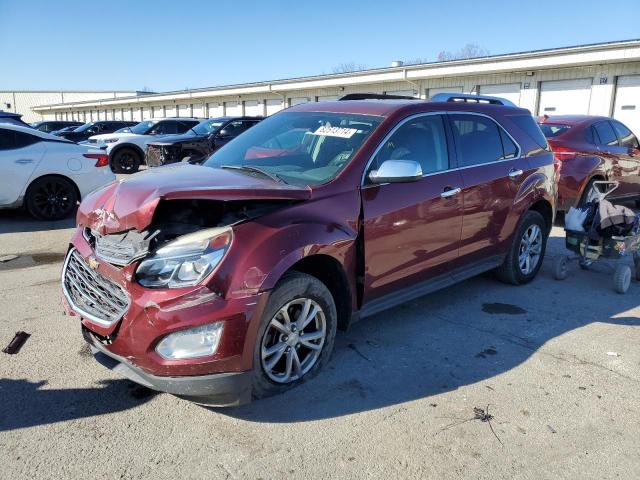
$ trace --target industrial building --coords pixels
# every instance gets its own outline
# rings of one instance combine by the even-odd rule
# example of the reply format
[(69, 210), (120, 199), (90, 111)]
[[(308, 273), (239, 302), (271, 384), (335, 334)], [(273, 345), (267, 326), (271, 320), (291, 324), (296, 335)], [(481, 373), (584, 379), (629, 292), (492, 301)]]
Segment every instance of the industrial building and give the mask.
[(48, 119), (71, 119), (85, 121), (103, 119), (143, 120), (156, 117), (175, 116), (215, 117), (225, 115), (269, 115), (295, 104), (336, 99), (348, 93), (365, 92), (410, 95), (427, 99), (440, 92), (477, 93), (504, 97), (538, 115), (581, 114), (613, 116), (640, 134), (640, 39), (499, 55), (470, 59), (411, 65), (394, 62), (392, 67), (337, 74), (315, 76), (142, 95), (114, 95), (101, 99), (66, 98), (57, 104), (44, 102), (32, 109), (38, 116)]

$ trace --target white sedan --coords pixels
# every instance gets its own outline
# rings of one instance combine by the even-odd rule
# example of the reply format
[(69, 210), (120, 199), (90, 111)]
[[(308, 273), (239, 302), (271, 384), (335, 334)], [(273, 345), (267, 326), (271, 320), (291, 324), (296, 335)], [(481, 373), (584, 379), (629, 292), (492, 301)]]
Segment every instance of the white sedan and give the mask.
[(78, 202), (92, 191), (115, 180), (115, 176), (109, 167), (108, 155), (99, 149), (77, 144), (34, 129), (7, 124), (0, 124), (0, 208), (15, 208), (23, 206), (36, 218), (48, 220), (52, 220), (64, 218), (72, 214)]

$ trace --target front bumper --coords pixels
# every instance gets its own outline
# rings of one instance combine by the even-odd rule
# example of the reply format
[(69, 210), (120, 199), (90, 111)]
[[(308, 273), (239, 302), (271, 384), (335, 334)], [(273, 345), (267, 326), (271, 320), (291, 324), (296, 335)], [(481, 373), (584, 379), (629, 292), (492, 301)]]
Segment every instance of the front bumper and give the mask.
[(235, 406), (247, 403), (251, 400), (251, 371), (241, 372), (221, 373), (208, 375), (173, 377), (163, 377), (152, 375), (133, 365), (123, 358), (109, 351), (93, 336), (89, 330), (83, 327), (82, 331), (84, 339), (88, 342), (95, 359), (102, 365), (134, 382), (154, 390), (176, 395), (195, 402), (212, 406)]

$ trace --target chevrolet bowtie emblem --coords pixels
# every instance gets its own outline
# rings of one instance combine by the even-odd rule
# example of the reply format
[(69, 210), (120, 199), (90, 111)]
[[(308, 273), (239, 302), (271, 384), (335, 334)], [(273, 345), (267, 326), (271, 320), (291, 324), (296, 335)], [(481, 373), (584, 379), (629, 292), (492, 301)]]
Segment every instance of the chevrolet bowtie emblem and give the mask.
[(94, 270), (98, 269), (99, 263), (95, 257), (91, 256), (87, 259), (89, 267)]

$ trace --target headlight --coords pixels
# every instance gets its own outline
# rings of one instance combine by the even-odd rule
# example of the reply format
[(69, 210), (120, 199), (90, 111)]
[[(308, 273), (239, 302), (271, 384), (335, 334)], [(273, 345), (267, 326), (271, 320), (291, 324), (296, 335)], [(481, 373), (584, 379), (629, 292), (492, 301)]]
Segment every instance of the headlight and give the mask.
[(180, 331), (168, 335), (156, 346), (156, 351), (162, 358), (174, 360), (179, 359), (196, 358), (213, 355), (216, 352), (223, 328), (223, 322), (216, 322), (216, 323), (205, 325), (191, 329)]
[(154, 255), (141, 262), (136, 272), (136, 280), (143, 286), (153, 288), (178, 288), (196, 285), (211, 273), (221, 262), (231, 243), (232, 236), (231, 229), (226, 227), (209, 229), (180, 237), (157, 250)]
[(102, 142), (105, 143), (114, 143), (118, 141), (120, 139), (116, 138), (111, 138), (107, 139), (103, 139)]

